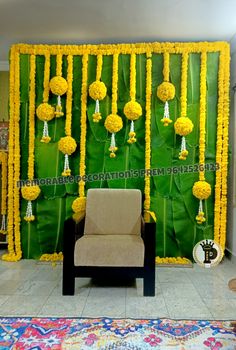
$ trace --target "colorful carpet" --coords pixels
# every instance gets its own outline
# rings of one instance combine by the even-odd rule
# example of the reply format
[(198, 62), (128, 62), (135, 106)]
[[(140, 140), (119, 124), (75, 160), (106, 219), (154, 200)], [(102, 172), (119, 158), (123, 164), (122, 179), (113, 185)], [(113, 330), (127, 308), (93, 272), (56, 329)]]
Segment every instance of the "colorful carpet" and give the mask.
[(158, 319), (154, 320), (116, 319), (106, 318), (90, 319), (84, 318), (0, 318), (0, 349), (25, 350), (47, 350), (51, 349), (56, 350), (89, 350), (93, 349), (106, 350), (141, 350), (150, 349), (173, 350), (236, 350), (236, 335), (233, 331), (230, 321), (205, 321)]

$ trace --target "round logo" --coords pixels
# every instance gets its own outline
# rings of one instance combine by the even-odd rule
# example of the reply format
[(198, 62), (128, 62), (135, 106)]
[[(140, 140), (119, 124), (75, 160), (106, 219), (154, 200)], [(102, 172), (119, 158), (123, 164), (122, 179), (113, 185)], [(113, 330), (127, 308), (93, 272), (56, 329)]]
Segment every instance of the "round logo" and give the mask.
[(210, 268), (215, 266), (219, 264), (223, 257), (223, 252), (221, 246), (214, 241), (209, 239), (206, 239), (199, 242), (194, 246), (193, 251), (193, 257), (196, 263), (201, 266), (206, 268)]

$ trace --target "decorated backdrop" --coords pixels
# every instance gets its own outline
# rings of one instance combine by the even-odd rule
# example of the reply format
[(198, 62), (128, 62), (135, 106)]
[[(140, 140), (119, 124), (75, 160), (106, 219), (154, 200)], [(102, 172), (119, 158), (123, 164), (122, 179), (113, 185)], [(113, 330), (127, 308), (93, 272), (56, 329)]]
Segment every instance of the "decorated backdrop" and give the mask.
[(213, 43), (151, 43), (143, 44), (63, 46), (55, 45), (29, 45), (19, 44), (12, 47), (10, 57), (10, 124), (8, 174), (8, 253), (2, 257), (6, 260), (18, 260), (22, 257), (39, 259), (43, 254), (59, 253), (62, 249), (62, 236), (64, 220), (74, 215), (75, 221), (83, 214), (87, 190), (94, 187), (125, 188), (137, 188), (143, 191), (145, 220), (156, 219), (156, 255), (162, 258), (192, 258), (193, 245), (204, 238), (214, 238), (224, 249), (226, 236), (227, 170), (228, 163), (229, 71), (229, 47), (227, 43), (217, 42)]

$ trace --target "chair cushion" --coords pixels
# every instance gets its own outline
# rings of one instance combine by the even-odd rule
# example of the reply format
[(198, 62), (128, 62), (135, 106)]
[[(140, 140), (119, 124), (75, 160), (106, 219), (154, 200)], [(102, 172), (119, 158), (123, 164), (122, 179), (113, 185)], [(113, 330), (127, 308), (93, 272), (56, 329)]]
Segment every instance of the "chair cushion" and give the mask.
[(135, 266), (137, 267), (144, 266), (144, 244), (142, 239), (140, 236), (132, 235), (125, 235), (120, 235), (86, 235), (76, 241), (74, 253), (74, 262), (75, 266), (118, 266), (122, 267), (129, 266)]
[(85, 226), (84, 233), (87, 234), (133, 234), (140, 235), (141, 231), (141, 208), (142, 202), (141, 191), (136, 189), (89, 189), (87, 194)]

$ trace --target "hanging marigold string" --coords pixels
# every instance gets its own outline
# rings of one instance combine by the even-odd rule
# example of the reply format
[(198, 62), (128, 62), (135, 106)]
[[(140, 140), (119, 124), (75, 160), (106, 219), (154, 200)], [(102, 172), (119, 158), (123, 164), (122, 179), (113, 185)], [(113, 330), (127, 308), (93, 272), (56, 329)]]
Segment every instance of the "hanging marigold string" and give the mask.
[(181, 142), (181, 150), (179, 154), (179, 159), (182, 160), (186, 160), (186, 158), (188, 154), (188, 152), (186, 148), (186, 141), (185, 136), (192, 132), (193, 128), (193, 124), (191, 120), (187, 117), (187, 80), (188, 64), (188, 60), (189, 56), (188, 52), (183, 52), (182, 57), (182, 66), (181, 87), (181, 96), (180, 100), (181, 108), (181, 115), (176, 121), (174, 124), (175, 132), (182, 137)]
[(198, 213), (196, 217), (197, 223), (200, 224), (204, 223), (206, 220), (204, 211), (203, 206), (203, 200), (208, 199), (211, 194), (211, 188), (210, 184), (205, 181), (205, 145), (206, 123), (206, 87), (207, 65), (207, 53), (202, 51), (201, 56), (201, 61), (200, 84), (200, 106), (199, 129), (199, 170), (200, 168), (199, 175), (199, 181), (195, 182), (193, 188), (193, 195), (199, 199), (199, 206)]
[(222, 201), (221, 203), (222, 187), (222, 162), (223, 140), (223, 128), (224, 108), (224, 71), (226, 63), (225, 60), (225, 52), (221, 50), (219, 58), (219, 63), (218, 86), (218, 107), (217, 126), (217, 130), (216, 153), (216, 164), (218, 165), (218, 169), (216, 170), (215, 187), (215, 195), (214, 218), (214, 239), (216, 243), (220, 244), (221, 238), (220, 226), (221, 218), (221, 207)]
[(71, 171), (69, 165), (69, 155), (70, 155), (75, 152), (77, 145), (76, 146), (76, 141), (71, 136), (72, 114), (72, 94), (73, 72), (73, 57), (72, 55), (68, 55), (67, 59), (68, 63), (67, 74), (68, 89), (67, 90), (66, 109), (66, 113), (65, 132), (66, 136), (61, 138), (58, 143), (58, 149), (65, 155), (64, 162), (64, 169), (62, 173), (62, 176), (69, 176), (71, 175)]
[(9, 88), (9, 118), (10, 116), (9, 123), (9, 143), (8, 166), (8, 208), (9, 208), (7, 220), (8, 248), (8, 253), (2, 255), (2, 260), (11, 261), (15, 261), (16, 256), (14, 246), (14, 148), (15, 150), (14, 141), (15, 129), (14, 112), (15, 106), (14, 102), (15, 78), (15, 70), (16, 66), (15, 59), (15, 46), (12, 46), (10, 53), (10, 65)]
[[(146, 63), (146, 109), (145, 132), (145, 168), (146, 170), (151, 168), (151, 107), (152, 85), (152, 55), (149, 51), (146, 55), (147, 58)], [(150, 173), (145, 172), (145, 184), (144, 193), (145, 197), (144, 204), (144, 218), (145, 222), (150, 222), (150, 216), (156, 221), (155, 213), (149, 210), (151, 206), (150, 189)]]
[(57, 60), (56, 73), (57, 75), (51, 79), (49, 85), (51, 90), (53, 94), (57, 95), (57, 103), (55, 112), (55, 116), (58, 117), (62, 117), (64, 114), (62, 110), (61, 100), (61, 96), (65, 94), (67, 92), (68, 86), (67, 82), (62, 76), (62, 54), (60, 53), (58, 54), (57, 55)]
[(164, 115), (160, 122), (162, 122), (164, 126), (168, 126), (172, 121), (170, 118), (169, 109), (169, 105), (168, 101), (173, 99), (175, 96), (175, 86), (171, 83), (169, 81), (170, 70), (169, 67), (170, 57), (169, 52), (164, 52), (163, 57), (163, 74), (164, 82), (158, 86), (157, 91), (157, 96), (161, 101), (165, 103), (164, 108)]
[(86, 153), (86, 134), (87, 128), (86, 124), (87, 116), (86, 112), (87, 110), (87, 90), (88, 68), (88, 53), (84, 53), (82, 60), (82, 78), (81, 101), (81, 124), (80, 147), (80, 164), (79, 173), (81, 177), (81, 180), (79, 182), (79, 197), (74, 200), (72, 204), (72, 208), (74, 212), (73, 217), (76, 221), (80, 220), (80, 219), (85, 213), (86, 202), (85, 191), (85, 181), (82, 179), (85, 175), (86, 163), (85, 165)]
[(5, 234), (7, 233), (7, 227), (6, 223), (7, 217), (6, 218), (7, 212), (7, 153), (3, 151), (0, 151), (0, 162), (2, 166), (2, 175), (1, 182), (2, 180), (1, 193), (1, 210), (2, 220), (1, 224), (0, 233)]
[[(31, 182), (34, 178), (34, 165), (35, 133), (35, 117), (34, 119), (35, 111), (35, 78), (36, 68), (35, 59), (35, 55), (31, 55), (30, 60), (30, 82), (29, 105), (29, 140), (28, 171), (28, 178)], [(33, 214), (32, 207), (32, 201), (37, 199), (41, 191), (38, 185), (32, 185), (30, 186), (24, 186), (21, 190), (22, 196), (27, 202), (27, 207), (26, 214), (24, 218), (28, 222), (36, 220)]]
[(142, 108), (140, 104), (136, 101), (136, 54), (132, 53), (130, 57), (130, 101), (125, 104), (124, 109), (124, 113), (127, 118), (127, 119), (131, 121), (129, 136), (128, 143), (131, 144), (137, 141), (136, 138), (136, 134), (134, 130), (134, 120), (137, 120), (142, 114)]
[(223, 111), (224, 109), (223, 116), (224, 114), (223, 123), (223, 137), (222, 144), (223, 142), (222, 151), (222, 160), (221, 164), (222, 172), (222, 185), (221, 204), (221, 208), (220, 231), (220, 245), (224, 252), (226, 240), (226, 232), (227, 210), (227, 183), (228, 161), (228, 137), (229, 115), (229, 86), (230, 78), (229, 80), (230, 74), (230, 50), (228, 45), (224, 50), (225, 55), (224, 76), (224, 90)]
[(52, 120), (54, 117), (55, 110), (54, 109), (48, 102), (49, 98), (49, 90), (50, 70), (50, 55), (47, 51), (45, 54), (44, 75), (44, 80), (43, 87), (44, 85), (43, 98), (43, 103), (42, 103), (37, 107), (36, 114), (39, 119), (44, 122), (43, 131), (43, 135), (41, 139), (41, 142), (45, 143), (49, 143), (51, 139), (49, 135), (48, 126), (48, 121)]
[(117, 53), (113, 55), (113, 64), (112, 85), (112, 113), (109, 115), (107, 117), (104, 125), (107, 130), (112, 134), (111, 137), (111, 141), (109, 149), (111, 158), (115, 158), (116, 156), (116, 152), (118, 149), (117, 145), (116, 147), (115, 135), (116, 133), (121, 130), (123, 126), (123, 122), (121, 117), (117, 115), (117, 109), (118, 87), (118, 67), (119, 53), (118, 55)]
[(95, 110), (95, 112), (92, 117), (93, 117), (93, 122), (94, 122), (98, 123), (102, 118), (100, 111), (100, 106), (99, 101), (103, 100), (105, 98), (107, 91), (107, 89), (105, 85), (101, 80), (102, 69), (103, 61), (103, 56), (100, 54), (98, 54), (97, 57), (96, 77), (96, 81), (92, 83), (89, 87), (89, 93), (90, 97), (96, 101)]

